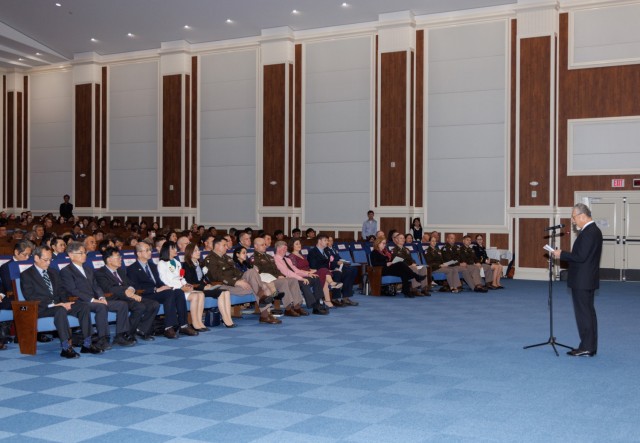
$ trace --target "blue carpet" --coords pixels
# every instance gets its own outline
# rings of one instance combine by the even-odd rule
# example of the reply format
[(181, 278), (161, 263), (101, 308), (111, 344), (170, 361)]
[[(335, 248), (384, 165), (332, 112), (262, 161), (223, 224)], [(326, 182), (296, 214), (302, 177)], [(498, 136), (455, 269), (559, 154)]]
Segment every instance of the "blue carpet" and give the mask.
[[(15, 442), (199, 442), (516, 442), (640, 442), (640, 355), (637, 344), (640, 313), (640, 285), (636, 283), (604, 282), (596, 298), (600, 334), (598, 354), (595, 358), (570, 358), (562, 347), (558, 358), (549, 345), (523, 351), (523, 346), (548, 340), (547, 282), (505, 281), (506, 290), (478, 294), (470, 292), (415, 298), (357, 296), (360, 307), (334, 309), (328, 317), (286, 318), (281, 326), (259, 325), (252, 315), (238, 321), (238, 329), (215, 328), (210, 332), (171, 341), (161, 338), (129, 348), (116, 348), (104, 354), (69, 361), (60, 358), (57, 343), (38, 344), (38, 356), (20, 356), (15, 344), (0, 353), (0, 440)], [(558, 342), (576, 347), (578, 340), (569, 293), (564, 283), (554, 283), (554, 333)]]

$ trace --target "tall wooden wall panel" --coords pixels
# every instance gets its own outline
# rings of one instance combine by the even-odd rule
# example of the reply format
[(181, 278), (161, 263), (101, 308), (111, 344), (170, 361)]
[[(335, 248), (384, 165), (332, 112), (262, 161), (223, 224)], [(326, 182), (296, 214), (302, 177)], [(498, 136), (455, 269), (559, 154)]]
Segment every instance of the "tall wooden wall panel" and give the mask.
[(485, 237), (485, 242), (487, 246), (494, 247), (501, 249), (509, 249), (509, 234), (503, 233), (502, 234), (498, 233), (493, 233), (495, 234), (491, 234), (491, 239), (489, 243), (487, 243), (487, 239)]
[(296, 208), (301, 208), (301, 177), (302, 165), (301, 154), (302, 132), (302, 124), (301, 126), (302, 117), (302, 45), (298, 43), (295, 47), (295, 67), (294, 90), (295, 99), (294, 100), (294, 136), (295, 140), (294, 147), (294, 169), (296, 172), (293, 178), (293, 183), (294, 197), (292, 206)]
[[(382, 230), (386, 235), (390, 229), (395, 229), (400, 232), (405, 233), (408, 225), (408, 219), (401, 217), (381, 217), (380, 219), (379, 230)], [(391, 241), (389, 238), (388, 240), (390, 243)]]
[(185, 89), (184, 112), (185, 119), (184, 128), (185, 163), (184, 170), (184, 207), (191, 207), (191, 191), (190, 187), (191, 181), (191, 152), (192, 154), (190, 143), (191, 138), (190, 123), (191, 115), (190, 111), (191, 101), (191, 80), (190, 75), (185, 75)]
[[(181, 118), (182, 104), (182, 74), (163, 76), (163, 104), (162, 113), (163, 117), (162, 182), (162, 206), (167, 207), (177, 207), (181, 206), (182, 185), (181, 180), (181, 170), (182, 166), (181, 159), (182, 123)], [(179, 218), (175, 226), (180, 226)]]
[(381, 54), (380, 96), (380, 206), (403, 206), (407, 205), (406, 196), (406, 149), (407, 139), (406, 135), (407, 127), (407, 81), (406, 77), (408, 61), (406, 51), (385, 53)]
[(412, 182), (415, 190), (415, 200), (414, 205), (421, 208), (424, 205), (423, 198), (423, 186), (424, 174), (423, 170), (424, 156), (424, 58), (424, 30), (419, 30), (416, 34), (416, 45), (415, 94), (415, 177)]
[[(520, 144), (519, 149), (519, 201), (520, 205), (549, 205), (550, 179), (550, 146), (551, 140), (550, 127), (551, 98), (550, 93), (552, 89), (551, 74), (551, 39), (547, 37), (520, 39), (520, 114), (519, 123), (520, 129), (519, 140)], [(534, 189), (529, 184), (533, 180), (539, 183)], [(537, 190), (537, 198), (531, 196), (531, 189)]]
[(29, 207), (28, 197), (29, 167), (29, 77), (24, 75), (23, 82), (23, 92), (24, 96), (23, 105), (23, 144), (23, 168), (22, 166), (23, 174), (22, 194), (23, 196), (23, 207)]
[(102, 106), (101, 107), (101, 144), (103, 148), (101, 152), (101, 175), (102, 179), (101, 198), (102, 208), (107, 208), (107, 129), (107, 110), (107, 88), (108, 84), (107, 73), (107, 68), (103, 66), (101, 74), (102, 78), (101, 99)]
[(286, 126), (285, 103), (286, 89), (285, 74), (286, 64), (265, 65), (263, 69), (264, 73), (263, 78), (264, 83), (263, 98), (263, 184), (263, 206), (285, 206), (285, 171), (283, 159), (285, 159), (285, 132)]
[(282, 230), (284, 233), (285, 220), (284, 216), (280, 217), (263, 217), (262, 222), (262, 229), (267, 233), (272, 234), (277, 230)]
[(199, 170), (198, 157), (198, 57), (192, 57), (191, 78), (191, 134), (191, 207), (196, 209), (198, 201), (198, 174)]
[[(13, 130), (15, 118), (14, 111), (14, 105), (15, 93), (12, 91), (6, 94), (7, 97), (5, 111), (6, 130), (5, 159), (4, 167), (6, 180), (5, 185), (6, 204), (5, 207), (14, 207), (14, 201), (14, 145), (15, 135)], [(5, 83), (5, 92), (6, 90), (6, 81)]]
[(74, 152), (75, 158), (75, 207), (91, 207), (92, 203), (91, 198), (92, 190), (91, 186), (93, 173), (92, 166), (92, 133), (93, 111), (92, 103), (93, 93), (93, 84), (83, 84), (75, 86), (75, 148)]
[(16, 166), (16, 207), (23, 207), (23, 176), (24, 158), (23, 154), (24, 150), (23, 141), (23, 92), (17, 92), (16, 97)]
[(161, 226), (161, 228), (165, 228), (169, 227), (173, 229), (176, 229), (181, 227), (182, 223), (181, 217), (179, 216), (173, 216), (169, 217), (162, 217)]
[(545, 252), (541, 247), (548, 242), (547, 238), (548, 234), (544, 229), (549, 226), (549, 218), (520, 218), (518, 226), (519, 250), (519, 260), (518, 262), (520, 267), (537, 268), (545, 268), (547, 265), (547, 260), (545, 256)]
[(511, 50), (510, 73), (510, 155), (509, 166), (510, 185), (509, 189), (510, 193), (510, 207), (516, 207), (516, 173), (517, 169), (516, 162), (516, 137), (517, 115), (517, 38), (517, 20), (513, 19), (511, 22)]
[(94, 112), (94, 122), (95, 126), (94, 139), (94, 175), (95, 177), (94, 184), (95, 207), (102, 207), (102, 195), (101, 191), (102, 181), (102, 149), (101, 140), (101, 115), (100, 111), (101, 103), (101, 86), (96, 83), (94, 93), (95, 97), (94, 104), (95, 109)]
[(7, 160), (8, 152), (8, 140), (7, 136), (8, 120), (8, 95), (6, 92), (6, 81), (7, 83), (6, 75), (2, 75), (2, 80), (2, 102), (3, 111), (2, 132), (2, 148), (3, 168), (2, 172), (3, 182), (2, 205), (4, 207), (8, 207), (7, 199), (8, 191), (8, 164)]
[(568, 207), (574, 204), (574, 191), (611, 190), (611, 178), (625, 178), (625, 189), (632, 190), (631, 178), (637, 178), (637, 175), (611, 175), (567, 176), (567, 119), (640, 116), (640, 64), (618, 66), (568, 70), (568, 14), (564, 13), (560, 16), (559, 53), (559, 93), (558, 122), (558, 205)]

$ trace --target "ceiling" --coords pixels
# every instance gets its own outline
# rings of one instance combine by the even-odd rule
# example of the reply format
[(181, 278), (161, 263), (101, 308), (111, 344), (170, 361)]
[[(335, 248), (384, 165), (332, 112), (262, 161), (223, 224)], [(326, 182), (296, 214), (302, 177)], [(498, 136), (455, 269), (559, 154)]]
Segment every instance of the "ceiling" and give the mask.
[(517, 3), (517, 0), (347, 0), (345, 7), (342, 0), (0, 0), (0, 68), (27, 68), (69, 61), (76, 53), (91, 52), (104, 55), (160, 48), (161, 42), (184, 40), (190, 43), (212, 42), (260, 35), (262, 29), (288, 26), (294, 31), (376, 21), (379, 14), (410, 10), (416, 15), (423, 15)]

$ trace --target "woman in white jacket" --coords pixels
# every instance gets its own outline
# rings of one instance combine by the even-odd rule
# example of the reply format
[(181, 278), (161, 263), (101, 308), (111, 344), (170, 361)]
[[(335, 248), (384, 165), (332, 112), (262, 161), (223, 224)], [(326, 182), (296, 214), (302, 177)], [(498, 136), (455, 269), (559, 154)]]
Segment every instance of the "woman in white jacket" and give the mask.
[(195, 291), (192, 285), (189, 285), (184, 278), (184, 271), (178, 258), (176, 258), (177, 254), (177, 247), (175, 242), (171, 241), (166, 241), (161, 248), (159, 260), (157, 267), (160, 278), (164, 284), (175, 289), (181, 289), (185, 294), (186, 300), (190, 302), (190, 310), (192, 326), (197, 332), (204, 332), (209, 330), (202, 321), (204, 308), (204, 293), (201, 291)]

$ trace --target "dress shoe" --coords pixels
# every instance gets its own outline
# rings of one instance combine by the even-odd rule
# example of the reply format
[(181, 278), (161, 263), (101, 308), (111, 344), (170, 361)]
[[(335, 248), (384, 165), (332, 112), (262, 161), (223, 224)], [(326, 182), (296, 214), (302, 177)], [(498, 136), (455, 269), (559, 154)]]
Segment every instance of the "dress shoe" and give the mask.
[(207, 332), (211, 330), (207, 327), (205, 326), (202, 328), (192, 328), (198, 332)]
[(498, 288), (492, 284), (489, 284), (485, 286), (486, 289), (493, 290), (497, 290)]
[(479, 285), (474, 288), (474, 292), (483, 293), (485, 293), (489, 291), (482, 286)]
[(222, 322), (226, 328), (233, 328), (237, 327), (237, 324), (233, 323), (230, 325), (227, 324), (223, 322)]
[(343, 307), (345, 306), (342, 300), (338, 299), (332, 299), (332, 304), (336, 307)]
[(498, 285), (494, 288), (499, 289), (505, 289), (505, 287), (501, 285)]
[(439, 290), (439, 292), (452, 292), (451, 288), (447, 286), (442, 286)]
[(431, 293), (428, 288), (423, 288), (422, 290), (422, 294), (425, 296), (431, 296)]
[(165, 329), (164, 334), (165, 337), (169, 339), (176, 339), (177, 337), (177, 335), (174, 328), (172, 327)]
[(596, 355), (596, 351), (589, 351), (578, 349), (571, 349), (573, 350), (567, 352), (567, 355), (571, 356), (582, 357), (592, 357)]
[(316, 315), (328, 315), (330, 311), (321, 307), (316, 307), (312, 309), (312, 313)]
[(359, 304), (359, 303), (352, 300), (348, 297), (344, 297), (342, 301), (344, 306), (358, 306)]
[(151, 341), (155, 340), (155, 337), (153, 335), (146, 333), (142, 332), (141, 330), (137, 330), (136, 333), (136, 335), (140, 338), (145, 341)]
[(180, 328), (180, 333), (189, 336), (195, 336), (199, 335), (199, 332), (191, 327), (192, 326), (187, 325)]
[(110, 350), (112, 349), (112, 345), (110, 344), (110, 340), (108, 336), (104, 337), (99, 338), (95, 345), (98, 348), (103, 350), (104, 351)]
[(259, 319), (259, 323), (275, 324), (279, 324), (283, 322), (282, 321), (270, 314), (266, 315), (261, 315)]
[(98, 354), (102, 353), (105, 351), (101, 348), (97, 347), (97, 346), (92, 344), (88, 347), (84, 346), (81, 347), (81, 353), (85, 353)]
[(0, 350), (6, 350), (7, 348), (6, 344), (4, 342), (0, 342)]
[(135, 339), (135, 334), (125, 333), (124, 336), (127, 340), (131, 341), (135, 344), (139, 343), (138, 342), (136, 338)]
[(284, 315), (286, 316), (295, 317), (300, 317), (300, 314), (293, 309), (295, 308), (287, 308), (285, 311)]
[(52, 341), (53, 339), (52, 337), (46, 334), (38, 334), (37, 337), (37, 341), (43, 343), (47, 343)]
[(293, 310), (299, 314), (301, 316), (307, 316), (309, 315), (308, 311), (304, 309), (300, 306), (296, 306), (298, 307), (294, 307)]
[(422, 294), (418, 289), (412, 288), (409, 294), (413, 297), (418, 296), (422, 296)]
[(113, 345), (116, 345), (125, 347), (132, 346), (135, 344), (134, 342), (123, 335), (119, 334), (114, 338)]
[(61, 350), (60, 356), (64, 358), (71, 359), (80, 358), (80, 354), (78, 354), (71, 346), (70, 348)]

